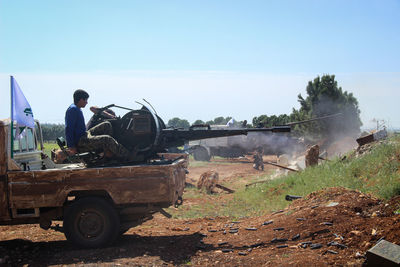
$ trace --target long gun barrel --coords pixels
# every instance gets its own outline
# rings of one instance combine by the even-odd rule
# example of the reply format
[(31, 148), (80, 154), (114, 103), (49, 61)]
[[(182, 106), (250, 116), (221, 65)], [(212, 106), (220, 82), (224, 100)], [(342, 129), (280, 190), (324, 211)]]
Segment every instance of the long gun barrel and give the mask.
[(250, 132), (280, 132), (278, 133), (286, 132), (290, 132), (291, 130), (290, 126), (279, 126), (267, 128), (261, 128), (239, 129), (211, 129), (207, 125), (208, 129), (196, 129), (196, 126), (192, 127), (188, 129), (164, 129), (161, 131), (161, 135), (164, 139), (165, 144), (169, 147), (176, 146), (180, 146), (189, 141), (220, 137), (223, 137), (239, 135), (246, 135)]
[(344, 114), (340, 113), (336, 113), (336, 114), (329, 115), (315, 118), (301, 121), (287, 123), (286, 126), (292, 126), (296, 125), (310, 122), (315, 121), (327, 119), (329, 119), (342, 116)]

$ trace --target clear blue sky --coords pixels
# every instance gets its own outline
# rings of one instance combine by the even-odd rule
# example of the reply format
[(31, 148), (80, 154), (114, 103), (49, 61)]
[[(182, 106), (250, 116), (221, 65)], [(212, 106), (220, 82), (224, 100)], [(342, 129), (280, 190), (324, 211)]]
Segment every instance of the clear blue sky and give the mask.
[(129, 104), (144, 97), (153, 103), (165, 120), (177, 116), (192, 122), (196, 119), (208, 120), (218, 116), (233, 116), (241, 120), (264, 114), (290, 113), (292, 108), (297, 106), (297, 94), (303, 94), (308, 81), (319, 75), (336, 74), (339, 85), (359, 98), (364, 125), (373, 118), (385, 119), (394, 127), (400, 127), (399, 110), (396, 105), (400, 95), (400, 0), (374, 1), (193, 1), (102, 1), (98, 0), (72, 1), (22, 1), (0, 0), (0, 63), (1, 117), (9, 117), (9, 75), (15, 76), (31, 105), (37, 119), (48, 122), (63, 122), (64, 113), (76, 88), (86, 88), (91, 95), (90, 104)]

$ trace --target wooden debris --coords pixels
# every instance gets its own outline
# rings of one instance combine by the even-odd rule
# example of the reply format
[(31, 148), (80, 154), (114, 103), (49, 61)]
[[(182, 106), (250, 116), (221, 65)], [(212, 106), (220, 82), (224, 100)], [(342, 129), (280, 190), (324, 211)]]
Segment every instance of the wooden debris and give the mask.
[(235, 191), (226, 187), (223, 186), (219, 184), (216, 184), (215, 187), (219, 188), (226, 191), (230, 193), (234, 193)]
[(288, 241), (288, 239), (286, 238), (274, 238), (269, 242), (274, 243), (279, 243)]
[(315, 244), (311, 244), (310, 247), (312, 249), (317, 249), (322, 248), (322, 244), (317, 243)]
[(278, 249), (281, 248), (286, 248), (289, 246), (286, 244), (282, 245), (278, 245), (277, 247)]
[(202, 189), (202, 188), (206, 189), (207, 193), (211, 194), (212, 193), (214, 188), (215, 188), (219, 178), (219, 174), (217, 172), (213, 171), (210, 171), (203, 173), (200, 177), (198, 181), (197, 186), (198, 189)]
[(294, 235), (291, 239), (293, 241), (294, 241), (300, 238), (300, 234), (298, 234)]
[(305, 163), (306, 167), (315, 166), (313, 165), (318, 165), (319, 153), (319, 146), (317, 145), (313, 145), (306, 151), (305, 158)]

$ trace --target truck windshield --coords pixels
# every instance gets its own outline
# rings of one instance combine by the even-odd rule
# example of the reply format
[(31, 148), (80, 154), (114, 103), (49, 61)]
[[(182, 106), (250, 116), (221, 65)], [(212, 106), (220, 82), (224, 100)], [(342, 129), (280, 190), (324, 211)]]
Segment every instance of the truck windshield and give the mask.
[[(14, 152), (21, 152), (34, 151), (36, 148), (36, 143), (33, 129), (29, 128), (25, 128), (25, 134), (22, 134), (22, 136), (18, 138), (18, 137), (15, 138), (13, 148)], [(16, 128), (14, 128), (13, 131), (13, 136), (15, 136), (16, 132)]]

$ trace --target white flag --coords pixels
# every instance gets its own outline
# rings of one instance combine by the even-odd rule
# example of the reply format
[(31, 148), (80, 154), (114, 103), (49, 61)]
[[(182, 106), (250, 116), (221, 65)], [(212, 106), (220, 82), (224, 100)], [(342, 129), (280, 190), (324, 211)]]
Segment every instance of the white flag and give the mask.
[(29, 104), (16, 81), (12, 75), (11, 78), (12, 101), (12, 115), (11, 119), (16, 120), (18, 126), (21, 127), (25, 126), (33, 128), (35, 127), (35, 124), (32, 110)]

